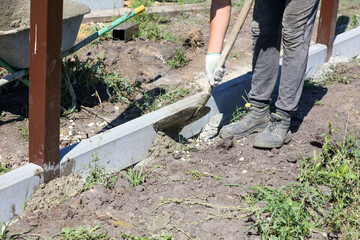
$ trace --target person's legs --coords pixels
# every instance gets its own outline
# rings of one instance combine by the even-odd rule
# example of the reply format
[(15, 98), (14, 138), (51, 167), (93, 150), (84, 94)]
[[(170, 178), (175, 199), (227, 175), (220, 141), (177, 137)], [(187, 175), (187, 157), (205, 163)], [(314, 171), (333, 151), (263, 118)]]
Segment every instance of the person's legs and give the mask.
[(253, 45), (253, 73), (251, 85), (251, 89), (249, 96), (253, 105), (264, 106), (270, 99), (277, 79), (279, 63), (281, 36), (281, 25), (285, 4), (285, 0), (256, 0), (254, 8), (252, 27)]
[(306, 69), (310, 42), (319, 0), (287, 0), (282, 23), (283, 27), (282, 31), (284, 52), (279, 91), (278, 98), (276, 102), (276, 107), (285, 111), (296, 111), (298, 103), (301, 96), (304, 82), (304, 77)]
[(286, 0), (255, 0), (255, 4), (253, 16), (252, 30), (253, 40), (253, 74), (251, 90), (249, 94), (251, 106), (248, 106), (247, 113), (242, 120), (228, 125), (222, 128), (220, 132), (220, 137), (243, 137), (255, 132), (259, 132), (264, 130), (268, 123), (270, 118), (269, 101), (277, 78), (279, 62), (279, 55), (281, 35), (281, 22)]
[(282, 70), (279, 89), (279, 95), (275, 104), (276, 108), (276, 113), (271, 114), (271, 118), (269, 124), (263, 132), (255, 137), (254, 143), (254, 147), (266, 148), (281, 147), (283, 144), (291, 141), (290, 120), (290, 112), (296, 110), (302, 92), (310, 42), (314, 22), (319, 0), (287, 0), (282, 23), (283, 28), (282, 31), (284, 52)]

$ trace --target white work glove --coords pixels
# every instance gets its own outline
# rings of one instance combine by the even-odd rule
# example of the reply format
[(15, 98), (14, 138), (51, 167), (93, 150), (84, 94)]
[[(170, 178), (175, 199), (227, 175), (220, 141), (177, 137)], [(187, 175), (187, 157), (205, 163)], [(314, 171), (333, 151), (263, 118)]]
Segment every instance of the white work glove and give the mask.
[(220, 82), (221, 82), (225, 72), (225, 67), (221, 67), (217, 69), (214, 69), (216, 65), (220, 58), (220, 53), (213, 53), (209, 54), (206, 54), (206, 59), (205, 64), (207, 77), (210, 85), (213, 86), (218, 86)]

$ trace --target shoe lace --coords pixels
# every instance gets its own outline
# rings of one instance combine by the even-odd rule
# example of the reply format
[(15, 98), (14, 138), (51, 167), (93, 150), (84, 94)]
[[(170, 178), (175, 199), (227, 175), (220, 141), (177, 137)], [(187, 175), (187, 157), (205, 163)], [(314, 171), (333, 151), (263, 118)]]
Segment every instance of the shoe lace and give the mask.
[(279, 128), (278, 126), (281, 124), (281, 118), (277, 119), (272, 116), (271, 115), (270, 120), (267, 127), (267, 131), (271, 133), (272, 132), (278, 132)]

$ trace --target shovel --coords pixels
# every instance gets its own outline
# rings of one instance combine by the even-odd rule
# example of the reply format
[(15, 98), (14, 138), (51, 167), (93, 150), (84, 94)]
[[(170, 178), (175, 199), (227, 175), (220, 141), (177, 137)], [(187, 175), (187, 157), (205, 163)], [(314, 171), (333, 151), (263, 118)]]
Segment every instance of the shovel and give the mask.
[[(201, 118), (210, 112), (211, 109), (209, 107), (205, 106), (211, 95), (213, 88), (214, 87), (210, 85), (207, 90), (202, 93), (194, 106), (191, 106), (184, 109), (180, 110), (174, 114), (164, 118), (154, 124), (154, 128), (161, 131), (168, 132), (178, 132), (185, 126)], [(229, 38), (225, 44), (219, 60), (217, 64), (214, 69), (224, 66), (227, 59), (234, 44), (241, 29), (252, 6), (253, 0), (246, 0), (242, 8), (239, 16), (233, 28)]]

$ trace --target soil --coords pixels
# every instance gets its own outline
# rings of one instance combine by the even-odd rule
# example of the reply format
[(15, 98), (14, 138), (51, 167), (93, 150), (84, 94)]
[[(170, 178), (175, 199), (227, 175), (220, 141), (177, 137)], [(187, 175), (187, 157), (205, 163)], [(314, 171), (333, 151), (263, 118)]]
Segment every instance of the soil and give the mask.
[[(36, 192), (27, 205), (24, 215), (13, 220), (8, 235), (20, 233), (19, 237), (34, 238), (60, 238), (61, 228), (68, 227), (77, 228), (84, 225), (88, 230), (100, 223), (100, 228), (111, 237), (122, 240), (121, 234), (159, 237), (163, 232), (168, 233), (177, 239), (261, 239), (250, 226), (254, 223), (254, 217), (248, 215), (244, 198), (249, 188), (258, 184), (278, 187), (296, 181), (301, 158), (311, 157), (314, 150), (319, 151), (324, 141), (323, 134), (327, 132), (329, 121), (337, 131), (334, 138), (341, 139), (348, 133), (358, 135), (360, 118), (360, 88), (358, 59), (345, 64), (354, 78), (347, 84), (335, 82), (324, 87), (304, 88), (298, 110), (293, 116), (291, 126), (293, 137), (291, 142), (279, 149), (265, 150), (252, 148), (252, 143), (255, 135), (240, 139), (222, 139), (217, 137), (204, 141), (193, 139), (184, 139), (185, 144), (181, 144), (166, 134), (160, 133), (155, 141), (143, 168), (149, 174), (144, 183), (133, 188), (120, 172), (112, 189), (96, 184), (83, 192), (84, 183), (76, 176), (62, 177), (61, 182), (65, 185), (61, 188), (57, 179), (43, 186)], [(129, 42), (105, 42), (85, 48), (79, 52), (80, 59), (90, 56), (95, 58), (104, 52), (106, 66), (135, 81), (139, 81), (144, 89), (150, 90), (165, 86), (182, 86), (206, 81), (203, 66), (203, 61), (209, 25), (205, 22), (195, 26), (203, 35), (204, 46), (192, 48), (183, 47), (191, 61), (188, 65), (175, 70), (161, 61), (160, 54), (165, 59), (170, 57), (175, 45), (169, 42), (152, 42), (139, 39)], [(11, 85), (2, 90), (0, 112), (0, 133), (2, 137), (0, 144), (0, 160), (10, 168), (15, 168), (28, 161), (27, 144), (22, 138), (19, 130), (24, 128), (24, 119), (27, 115), (27, 89), (20, 85)], [(61, 118), (61, 148), (136, 117), (138, 113), (129, 116), (126, 105), (105, 100), (100, 103), (86, 106), (78, 111)], [(227, 61), (227, 80), (249, 71), (251, 60), (250, 19), (248, 19), (234, 49), (240, 57)], [(188, 14), (188, 20), (199, 22), (199, 14)], [(182, 30), (190, 36), (190, 30), (194, 25), (184, 25)], [(331, 239), (319, 233), (314, 235), (312, 239)], [(323, 80), (321, 73), (315, 80)], [(15, 153), (13, 146), (17, 146)]]
[[(85, 191), (81, 191), (83, 183), (77, 181), (77, 194), (74, 198), (74, 188), (67, 188), (73, 193), (66, 193), (66, 187), (60, 188), (56, 180), (41, 188), (43, 201), (35, 194), (30, 201), (25, 214), (13, 222), (10, 228), (10, 234), (33, 230), (21, 236), (32, 236), (53, 237), (60, 233), (63, 227), (68, 226), (75, 228), (82, 226), (90, 229), (100, 223), (103, 232), (116, 239), (123, 239), (119, 233), (124, 233), (130, 236), (159, 236), (165, 232), (177, 239), (262, 239), (249, 227), (254, 223), (253, 216), (248, 215), (244, 198), (249, 188), (258, 184), (278, 187), (288, 183), (296, 182), (301, 159), (311, 157), (314, 150), (320, 151), (323, 141), (323, 134), (328, 131), (327, 123), (331, 122), (334, 128), (338, 130), (333, 139), (341, 140), (348, 133), (358, 136), (360, 119), (359, 78), (360, 70), (355, 62), (350, 62), (352, 76), (358, 76), (348, 84), (337, 83), (314, 89), (305, 88), (300, 102), (299, 109), (293, 117), (291, 128), (294, 137), (291, 142), (279, 149), (265, 150), (252, 148), (252, 144), (255, 135), (235, 140), (216, 137), (205, 142), (190, 138), (185, 146), (165, 134), (161, 133), (154, 142), (154, 146), (149, 152), (149, 156), (143, 168), (143, 172), (148, 172), (148, 176), (143, 184), (133, 188), (120, 172), (112, 190), (100, 185), (96, 185)], [(63, 177), (63, 184), (74, 186), (76, 176)], [(313, 239), (330, 239), (319, 232)], [(156, 151), (157, 146), (162, 146), (163, 152)], [(57, 188), (58, 196), (50, 195)], [(33, 212), (34, 201), (38, 209)], [(40, 210), (45, 204), (48, 209)]]

